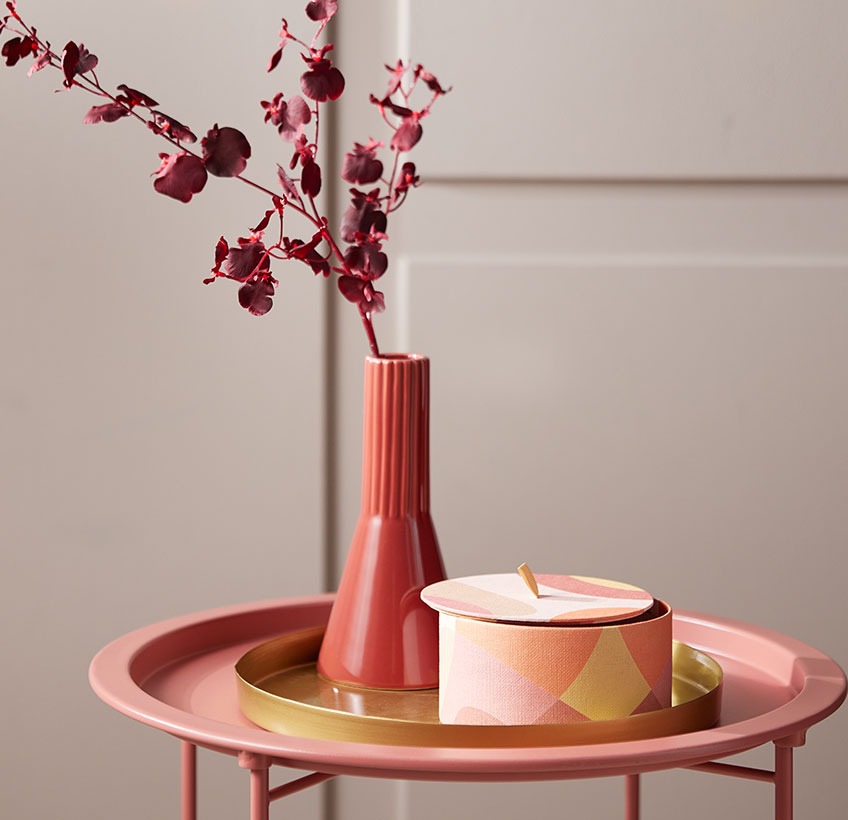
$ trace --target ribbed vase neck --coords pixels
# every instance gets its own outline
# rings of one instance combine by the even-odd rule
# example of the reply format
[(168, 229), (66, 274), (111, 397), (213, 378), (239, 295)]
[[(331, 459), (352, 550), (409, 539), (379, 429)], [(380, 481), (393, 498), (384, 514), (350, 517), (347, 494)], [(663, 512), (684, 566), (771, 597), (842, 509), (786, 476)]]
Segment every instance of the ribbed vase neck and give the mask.
[(380, 515), (392, 517), (415, 515), (429, 511), (429, 361), (426, 357), (413, 355), (390, 355), (385, 357), (367, 357), (365, 361), (362, 491), (362, 514), (367, 515)]

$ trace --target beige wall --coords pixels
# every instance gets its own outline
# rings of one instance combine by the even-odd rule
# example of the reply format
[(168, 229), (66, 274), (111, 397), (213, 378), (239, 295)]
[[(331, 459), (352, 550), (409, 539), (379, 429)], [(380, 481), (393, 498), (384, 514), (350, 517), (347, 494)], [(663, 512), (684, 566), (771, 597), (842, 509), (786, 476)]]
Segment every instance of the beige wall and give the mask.
[[(154, 193), (150, 177), (165, 146), (128, 121), (89, 127), (80, 122), (93, 98), (53, 93), (58, 77), (1, 67), (3, 158), (0, 301), (0, 517), (3, 647), (0, 816), (28, 820), (45, 818), (174, 817), (178, 814), (178, 743), (116, 714), (95, 698), (87, 684), (87, 664), (102, 644), (133, 628), (182, 613), (234, 603), (321, 590), (323, 575), (322, 376), (324, 287), (305, 269), (288, 278), (274, 314), (257, 321), (241, 309), (228, 282), (204, 288), (218, 235), (243, 236), (261, 217), (266, 202), (235, 184), (213, 178), (203, 195), (187, 206)], [(256, 175), (273, 180), (279, 137), (262, 126), (259, 101), (275, 90), (263, 71), (279, 27), (279, 6), (267, 1), (240, 15), (225, 4), (163, 1), (140, 4), (27, 0), (19, 5), (54, 44), (79, 37), (100, 57), (102, 81), (129, 84), (155, 97), (163, 109), (203, 132), (215, 122), (242, 124), (254, 143)], [(200, 753), (202, 817), (243, 817), (248, 777), (231, 759)], [(319, 796), (297, 797), (297, 810), (318, 817)], [(232, 26), (241, 32), (234, 47)]]
[[(576, 571), (634, 581), (683, 608), (714, 612), (783, 630), (848, 663), (843, 587), (848, 507), (848, 116), (836, 77), (845, 76), (846, 11), (840, 3), (630, 4), (552, 3), (531, 17), (523, 3), (346, 1), (338, 30), (339, 53), (349, 84), (340, 124), (342, 146), (378, 130), (363, 95), (383, 85), (382, 63), (407, 47), (455, 89), (426, 125), (419, 166), (430, 179), (392, 225), (389, 311), (377, 326), (385, 346), (419, 350), (433, 358), (433, 493), (435, 518), (450, 574), (505, 570), (523, 560), (548, 571)], [(218, 234), (239, 235), (258, 220), (265, 202), (219, 179), (188, 207), (156, 196), (149, 185), (159, 145), (127, 121), (92, 128), (79, 122), (89, 100), (54, 92), (56, 78), (1, 70), (3, 170), (0, 427), (3, 644), (7, 651), (1, 813), (20, 818), (110, 816), (121, 793), (125, 818), (177, 816), (176, 743), (111, 712), (88, 691), (85, 668), (100, 645), (131, 628), (186, 611), (318, 589), (342, 559), (357, 505), (362, 335), (352, 311), (305, 271), (293, 271), (275, 310), (262, 321), (241, 312), (227, 283), (202, 287)], [(80, 38), (102, 58), (102, 78), (139, 87), (200, 131), (215, 121), (244, 127), (252, 140), (258, 177), (281, 157), (277, 136), (261, 127), (259, 105), (283, 80), (262, 72), (281, 14), (299, 20), (301, 4), (261, 1), (240, 17), (222, 3), (24, 0), (41, 31), (55, 43)], [(336, 785), (337, 820), (467, 815), (471, 801), (506, 819), (530, 804), (544, 817), (571, 811), (618, 817), (619, 785), (605, 781), (527, 786), (390, 784), (348, 779)], [(659, 819), (716, 816), (769, 817), (767, 786), (671, 772), (646, 778), (646, 815)], [(827, 817), (845, 800), (846, 710), (816, 728), (796, 758), (797, 802), (805, 817)], [(245, 815), (246, 776), (228, 759), (201, 754), (202, 818)], [(273, 810), (317, 818), (324, 813), (319, 794)], [(334, 425), (325, 437), (323, 396), (330, 387)], [(329, 475), (322, 460), (326, 441), (333, 443)]]

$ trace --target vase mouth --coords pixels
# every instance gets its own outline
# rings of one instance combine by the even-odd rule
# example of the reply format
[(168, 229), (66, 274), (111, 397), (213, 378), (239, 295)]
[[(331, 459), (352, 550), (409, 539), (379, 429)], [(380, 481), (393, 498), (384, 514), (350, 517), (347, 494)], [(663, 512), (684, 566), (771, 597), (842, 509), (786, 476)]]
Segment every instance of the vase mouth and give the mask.
[(415, 353), (384, 353), (379, 356), (368, 355), (365, 360), (369, 363), (379, 364), (389, 362), (408, 361), (412, 362), (421, 361), (427, 361), (428, 357), (424, 355)]

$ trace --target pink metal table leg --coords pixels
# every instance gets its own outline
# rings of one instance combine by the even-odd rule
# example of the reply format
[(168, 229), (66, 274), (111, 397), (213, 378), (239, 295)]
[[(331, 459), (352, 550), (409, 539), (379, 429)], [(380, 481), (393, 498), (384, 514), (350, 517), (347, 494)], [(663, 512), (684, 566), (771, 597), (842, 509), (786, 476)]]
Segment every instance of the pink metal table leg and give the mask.
[(801, 732), (783, 739), (774, 741), (775, 753), (774, 771), (730, 764), (714, 761), (695, 765), (687, 768), (695, 770), (771, 783), (774, 787), (774, 820), (793, 820), (793, 749), (803, 745), (805, 741), (805, 733)]
[(193, 743), (186, 741), (181, 741), (181, 820), (197, 820), (197, 790), (196, 747)]
[(625, 776), (625, 820), (639, 820), (640, 814), (640, 774), (631, 774)]
[(270, 759), (262, 755), (245, 752), (240, 752), (238, 756), (239, 766), (250, 770), (250, 820), (269, 820), (269, 807), (270, 803), (269, 788), (269, 777)]
[(793, 747), (789, 745), (782, 745), (779, 741), (775, 743), (775, 775), (774, 779), (775, 791), (775, 820), (792, 820), (793, 816)]

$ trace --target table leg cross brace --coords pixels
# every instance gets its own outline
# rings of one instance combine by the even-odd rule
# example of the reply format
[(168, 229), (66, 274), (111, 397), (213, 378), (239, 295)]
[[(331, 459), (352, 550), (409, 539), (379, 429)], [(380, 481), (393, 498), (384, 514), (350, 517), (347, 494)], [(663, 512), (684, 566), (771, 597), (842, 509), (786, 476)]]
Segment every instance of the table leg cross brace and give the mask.
[(259, 754), (241, 751), (238, 755), (239, 766), (250, 771), (250, 820), (268, 820), (270, 803), (331, 779), (336, 775), (322, 773), (313, 773), (305, 775), (295, 780), (272, 789), (269, 788), (269, 770), (272, 762), (269, 757)]
[(775, 742), (775, 766), (773, 771), (719, 762), (707, 762), (689, 767), (690, 769), (740, 778), (772, 783), (775, 788), (775, 820), (792, 820), (793, 814), (793, 749), (804, 744), (804, 732)]

